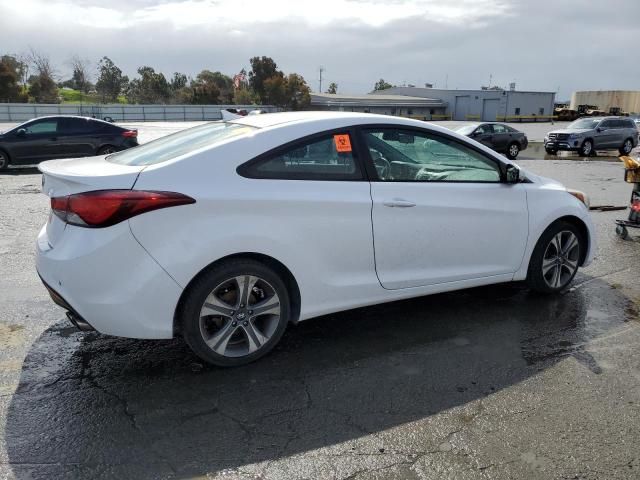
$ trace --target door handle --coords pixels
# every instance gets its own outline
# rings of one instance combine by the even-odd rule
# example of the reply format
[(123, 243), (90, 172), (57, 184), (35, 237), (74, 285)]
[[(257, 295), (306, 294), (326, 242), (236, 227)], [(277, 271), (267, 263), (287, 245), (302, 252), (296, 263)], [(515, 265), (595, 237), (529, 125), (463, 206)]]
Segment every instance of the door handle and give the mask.
[(416, 206), (416, 204), (410, 201), (402, 199), (396, 198), (394, 198), (394, 199), (386, 201), (383, 202), (383, 205), (389, 207), (407, 208)]

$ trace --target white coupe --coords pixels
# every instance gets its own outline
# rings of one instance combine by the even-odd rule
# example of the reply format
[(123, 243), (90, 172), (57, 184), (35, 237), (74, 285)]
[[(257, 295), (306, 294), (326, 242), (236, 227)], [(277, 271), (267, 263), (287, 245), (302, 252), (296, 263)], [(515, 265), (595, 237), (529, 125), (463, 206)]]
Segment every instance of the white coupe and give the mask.
[(410, 119), (356, 113), (302, 112), (259, 115), (201, 125), (125, 151), (101, 157), (41, 162), (43, 192), (51, 198), (51, 213), (37, 240), (37, 270), (55, 302), (67, 309), (70, 320), (81, 329), (132, 338), (163, 339), (182, 335), (196, 354), (212, 364), (227, 366), (243, 364), (265, 355), (280, 339), (288, 324), (347, 309), (475, 286), (526, 280), (532, 289), (553, 294), (568, 287), (579, 267), (590, 263), (596, 246), (586, 195), (530, 173), (481, 144), (439, 126)]

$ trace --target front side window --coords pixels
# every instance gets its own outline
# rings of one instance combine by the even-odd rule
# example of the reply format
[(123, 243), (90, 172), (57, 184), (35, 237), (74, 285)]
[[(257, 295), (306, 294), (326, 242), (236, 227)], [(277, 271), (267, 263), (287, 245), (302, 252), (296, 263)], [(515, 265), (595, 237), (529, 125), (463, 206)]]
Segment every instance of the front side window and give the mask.
[(365, 140), (380, 180), (387, 181), (436, 182), (501, 182), (499, 163), (457, 141), (425, 132), (392, 128), (382, 129), (368, 129), (364, 131)]
[(601, 120), (595, 119), (584, 118), (575, 121), (570, 124), (566, 129), (595, 129), (600, 121)]
[(493, 126), (490, 124), (484, 124), (479, 126), (476, 130), (476, 133), (483, 134), (492, 134), (493, 132)]
[(308, 180), (339, 180), (362, 179), (362, 174), (353, 156), (351, 136), (346, 131), (318, 136), (284, 147), (253, 161), (248, 165), (241, 167), (241, 174), (253, 178), (291, 179)]
[(57, 131), (58, 124), (57, 120), (47, 120), (33, 123), (25, 127), (27, 134), (49, 134), (56, 133)]

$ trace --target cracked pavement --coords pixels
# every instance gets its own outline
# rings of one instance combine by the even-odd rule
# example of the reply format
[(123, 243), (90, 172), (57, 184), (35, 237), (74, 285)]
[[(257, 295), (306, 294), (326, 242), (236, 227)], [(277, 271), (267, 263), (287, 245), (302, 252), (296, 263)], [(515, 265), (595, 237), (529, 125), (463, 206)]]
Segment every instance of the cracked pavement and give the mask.
[[(640, 336), (639, 237), (624, 242), (615, 237), (613, 221), (627, 212), (593, 212), (601, 244), (596, 262), (579, 273), (571, 290), (557, 297), (536, 296), (518, 285), (503, 285), (443, 294), (360, 309), (310, 320), (289, 329), (275, 352), (256, 363), (231, 370), (204, 366), (181, 341), (140, 341), (76, 332), (40, 284), (33, 266), (33, 241), (48, 212), (47, 199), (39, 193), (40, 176), (31, 168), (0, 177), (0, 479), (112, 478), (161, 479), (490, 479), (528, 478), (628, 479), (640, 477)], [(520, 161), (520, 165), (588, 192), (596, 204), (626, 204), (631, 188), (622, 182), (623, 168), (614, 162)]]

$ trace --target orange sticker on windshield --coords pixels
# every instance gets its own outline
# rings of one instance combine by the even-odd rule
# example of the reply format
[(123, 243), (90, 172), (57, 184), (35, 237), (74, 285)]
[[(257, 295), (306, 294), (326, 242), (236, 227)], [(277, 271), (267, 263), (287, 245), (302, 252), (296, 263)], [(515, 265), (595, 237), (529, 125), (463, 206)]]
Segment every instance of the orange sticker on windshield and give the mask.
[(334, 137), (334, 141), (336, 148), (337, 152), (341, 153), (350, 152), (352, 151), (351, 143), (350, 142), (350, 138), (348, 134), (335, 134)]

